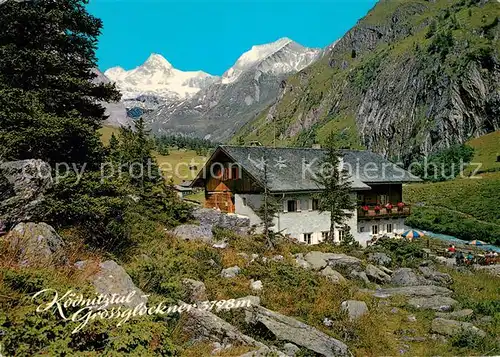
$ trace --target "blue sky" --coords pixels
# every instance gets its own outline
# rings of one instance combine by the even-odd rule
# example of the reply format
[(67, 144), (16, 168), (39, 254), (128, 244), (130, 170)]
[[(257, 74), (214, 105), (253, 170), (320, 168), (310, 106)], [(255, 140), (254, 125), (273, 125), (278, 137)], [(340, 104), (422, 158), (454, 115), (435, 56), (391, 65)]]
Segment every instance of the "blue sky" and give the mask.
[(201, 0), (144, 0), (90, 0), (88, 7), (90, 12), (103, 20), (104, 28), (99, 44), (98, 55), (100, 69), (104, 70), (119, 65), (126, 69), (131, 69), (143, 63), (152, 52), (161, 54), (179, 70), (202, 70), (211, 74), (219, 75), (232, 66), (239, 56), (253, 45), (271, 42), (283, 37), (287, 37), (308, 47), (325, 47), (339, 38), (373, 7), (377, 0), (289, 0), (239, 0), (221, 0), (217, 1)]

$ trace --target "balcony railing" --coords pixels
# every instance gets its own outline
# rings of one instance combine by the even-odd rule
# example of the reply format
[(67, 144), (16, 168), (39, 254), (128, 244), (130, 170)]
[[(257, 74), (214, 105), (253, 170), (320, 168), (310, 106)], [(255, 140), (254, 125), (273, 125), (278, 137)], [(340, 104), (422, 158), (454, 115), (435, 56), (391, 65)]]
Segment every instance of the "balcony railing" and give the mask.
[[(391, 209), (381, 206), (379, 210), (374, 206), (362, 206), (358, 207), (358, 219), (365, 219), (388, 218), (408, 217), (411, 213), (411, 205), (406, 205), (403, 207), (399, 207), (395, 206)], [(368, 207), (368, 210), (365, 209)]]

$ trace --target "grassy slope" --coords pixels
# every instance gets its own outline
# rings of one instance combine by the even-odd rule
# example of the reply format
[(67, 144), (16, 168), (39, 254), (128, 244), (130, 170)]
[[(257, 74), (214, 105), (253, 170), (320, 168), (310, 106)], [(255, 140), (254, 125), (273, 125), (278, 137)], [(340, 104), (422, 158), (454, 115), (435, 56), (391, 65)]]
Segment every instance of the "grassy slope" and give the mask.
[[(500, 171), (500, 162), (496, 160), (499, 155), (500, 157), (500, 131), (494, 132), (472, 140), (467, 143), (475, 149), (475, 155), (472, 162), (475, 163), (481, 163), (481, 167), (479, 168), (479, 172), (483, 172)], [(466, 170), (467, 175), (477, 168), (477, 167), (472, 167)]]
[[(424, 203), (425, 207), (414, 207), (414, 214), (407, 221), (418, 228), (434, 230), (438, 232), (451, 234), (464, 239), (477, 239), (486, 240), (500, 244), (500, 172), (491, 172), (479, 175), (474, 178), (459, 178), (448, 182), (416, 184), (405, 186), (404, 190), (405, 200), (411, 203)], [(469, 144), (475, 148), (475, 154), (473, 162), (481, 162), (483, 171), (496, 170), (499, 166), (495, 159), (499, 148), (500, 132), (495, 132), (470, 141)], [(471, 169), (467, 169), (465, 175), (469, 174)]]
[[(206, 158), (197, 154), (194, 150), (179, 150), (171, 149), (169, 155), (165, 156), (155, 152), (155, 157), (168, 182), (171, 177), (176, 184), (180, 183), (184, 180), (192, 180), (201, 168), (205, 162)], [(119, 129), (117, 128), (105, 126), (99, 130), (103, 144), (108, 145), (112, 134), (119, 135)], [(192, 165), (197, 166), (198, 170), (190, 170), (188, 167)]]

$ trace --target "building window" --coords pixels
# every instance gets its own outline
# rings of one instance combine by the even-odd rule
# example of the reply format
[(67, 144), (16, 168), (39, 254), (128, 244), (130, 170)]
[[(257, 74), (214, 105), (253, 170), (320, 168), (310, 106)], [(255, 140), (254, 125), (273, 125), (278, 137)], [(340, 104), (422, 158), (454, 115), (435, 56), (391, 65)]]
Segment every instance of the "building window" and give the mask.
[(364, 226), (360, 226), (359, 228), (358, 226), (358, 233), (364, 233), (365, 231), (365, 227)]
[(314, 212), (315, 211), (319, 210), (319, 200), (314, 198), (312, 200), (311, 208)]
[(311, 244), (312, 238), (312, 233), (305, 233), (303, 234), (304, 238), (304, 242), (308, 243), (306, 244)]
[(339, 240), (340, 242), (344, 241), (345, 237), (345, 231), (343, 230), (339, 230)]
[(387, 224), (387, 233), (392, 233), (393, 231), (393, 225), (391, 224)]
[(327, 231), (323, 231), (322, 234), (322, 240), (324, 241), (328, 240), (329, 234), (331, 232)]
[(246, 208), (247, 204), (247, 198), (246, 197), (242, 197), (242, 202), (244, 207), (245, 206)]
[(388, 203), (389, 201), (389, 196), (386, 194), (381, 194), (383, 195), (379, 195), (378, 200), (380, 204), (384, 205)]
[(239, 175), (239, 170), (238, 166), (232, 166), (231, 169), (231, 179), (236, 180), (240, 178)]
[(374, 225), (371, 227), (372, 235), (377, 235), (379, 232), (378, 225)]
[(293, 200), (288, 200), (287, 203), (287, 211), (290, 212), (296, 212), (297, 210), (297, 201)]

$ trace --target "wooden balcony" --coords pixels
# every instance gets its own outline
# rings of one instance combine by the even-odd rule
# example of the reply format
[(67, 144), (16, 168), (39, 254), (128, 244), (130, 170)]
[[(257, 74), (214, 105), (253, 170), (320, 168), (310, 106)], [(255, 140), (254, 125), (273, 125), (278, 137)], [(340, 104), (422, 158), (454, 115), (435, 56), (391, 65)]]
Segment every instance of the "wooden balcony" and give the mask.
[(375, 206), (369, 206), (367, 211), (362, 208), (363, 207), (358, 207), (358, 220), (377, 219), (391, 218), (395, 218), (408, 217), (411, 213), (411, 205), (406, 205), (401, 208), (394, 206), (391, 210), (384, 207), (380, 207), (380, 210), (375, 210)]

